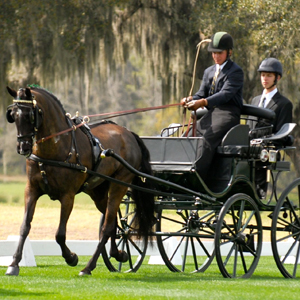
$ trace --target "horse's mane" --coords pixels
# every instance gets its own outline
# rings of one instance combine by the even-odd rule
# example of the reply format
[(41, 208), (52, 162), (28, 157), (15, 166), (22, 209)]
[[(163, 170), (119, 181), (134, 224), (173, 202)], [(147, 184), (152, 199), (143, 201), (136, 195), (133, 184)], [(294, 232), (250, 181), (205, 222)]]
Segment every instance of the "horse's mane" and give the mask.
[(43, 94), (47, 94), (51, 96), (59, 105), (63, 111), (65, 115), (66, 112), (61, 102), (60, 101), (53, 93), (46, 89), (35, 84), (30, 84), (32, 85), (28, 85), (29, 88), (34, 91), (35, 90)]

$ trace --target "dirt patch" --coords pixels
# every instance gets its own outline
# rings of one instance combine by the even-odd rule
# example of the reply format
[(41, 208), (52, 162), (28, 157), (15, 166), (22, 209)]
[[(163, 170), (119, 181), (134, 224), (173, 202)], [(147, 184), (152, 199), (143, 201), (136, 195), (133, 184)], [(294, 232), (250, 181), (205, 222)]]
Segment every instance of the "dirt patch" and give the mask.
[[(75, 205), (70, 217), (67, 228), (67, 240), (97, 240), (101, 214), (96, 208), (93, 210), (89, 209), (85, 210)], [(60, 207), (55, 203), (54, 207), (37, 207), (32, 223), (31, 230), (29, 236), (30, 240), (54, 240), (56, 231), (58, 227), (60, 215)], [(6, 240), (9, 235), (19, 235), (20, 227), (23, 219), (24, 207), (20, 206), (12, 206), (0, 204), (0, 240)]]

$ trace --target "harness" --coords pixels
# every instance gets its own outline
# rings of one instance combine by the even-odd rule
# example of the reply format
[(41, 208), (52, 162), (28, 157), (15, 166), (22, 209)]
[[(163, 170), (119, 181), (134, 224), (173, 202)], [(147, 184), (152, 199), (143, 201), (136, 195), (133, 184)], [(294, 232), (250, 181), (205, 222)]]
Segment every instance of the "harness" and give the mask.
[[(80, 127), (81, 131), (87, 136), (90, 142), (92, 149), (93, 164), (93, 168), (91, 169), (95, 170), (98, 166), (100, 162), (101, 161), (100, 156), (101, 153), (103, 148), (99, 141), (91, 132), (90, 127), (86, 124), (84, 124), (84, 125)], [(76, 126), (77, 125), (82, 124), (84, 120), (83, 121), (83, 117), (74, 117), (72, 120)], [(75, 136), (74, 139), (76, 141)], [(74, 133), (74, 132), (75, 131), (71, 132)]]
[[(40, 169), (40, 173), (44, 182), (47, 194), (50, 194), (49, 181), (48, 183), (47, 175), (45, 170), (44, 165), (63, 167), (80, 171), (87, 174), (87, 167), (83, 166), (80, 160), (80, 156), (78, 150), (77, 142), (74, 129), (72, 132), (72, 143), (71, 148), (74, 147), (76, 155), (76, 163), (70, 163), (69, 161), (72, 156), (72, 151), (70, 151), (68, 156), (65, 161), (58, 161), (46, 159), (43, 159), (33, 154), (26, 158), (34, 161), (38, 163)], [(98, 167), (101, 162), (101, 154), (104, 149), (103, 148), (100, 142), (91, 132), (90, 127), (86, 124), (84, 124), (78, 128), (87, 136), (89, 141), (91, 145), (92, 153), (92, 161), (93, 163), (91, 171), (96, 171)], [(75, 125), (79, 125), (83, 123), (83, 117), (75, 117), (71, 119), (68, 117), (66, 117), (68, 123), (71, 128)], [(92, 181), (94, 181), (95, 176), (90, 173), (88, 178), (79, 190), (79, 192), (84, 192)], [(99, 124), (105, 123), (104, 121)]]

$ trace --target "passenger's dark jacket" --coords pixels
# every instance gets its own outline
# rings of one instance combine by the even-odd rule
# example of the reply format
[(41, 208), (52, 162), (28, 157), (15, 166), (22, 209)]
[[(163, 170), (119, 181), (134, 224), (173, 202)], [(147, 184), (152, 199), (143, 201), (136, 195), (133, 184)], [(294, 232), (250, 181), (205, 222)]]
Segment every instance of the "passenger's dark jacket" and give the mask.
[[(288, 123), (292, 123), (292, 117), (293, 105), (290, 100), (285, 97), (278, 92), (277, 92), (270, 101), (267, 105), (266, 108), (270, 109), (274, 111), (276, 115), (275, 119), (271, 121), (270, 120), (262, 119), (252, 118), (253, 120), (248, 121), (251, 130), (252, 129), (266, 126), (273, 125), (272, 133), (275, 133), (279, 131), (283, 124)], [(251, 104), (257, 106), (258, 106), (261, 98), (261, 95), (253, 98)]]

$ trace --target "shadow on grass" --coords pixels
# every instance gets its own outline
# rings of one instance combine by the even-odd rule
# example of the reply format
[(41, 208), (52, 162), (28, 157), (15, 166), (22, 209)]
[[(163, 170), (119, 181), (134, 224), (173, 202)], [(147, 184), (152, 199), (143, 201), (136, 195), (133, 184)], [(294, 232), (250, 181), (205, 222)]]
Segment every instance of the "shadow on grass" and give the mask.
[(21, 300), (23, 295), (23, 297), (28, 296), (33, 296), (42, 297), (42, 299), (51, 299), (51, 295), (55, 295), (53, 293), (45, 292), (37, 292), (23, 291), (12, 289), (1, 289), (0, 287), (0, 298), (5, 297), (15, 297), (13, 298), (19, 297)]

